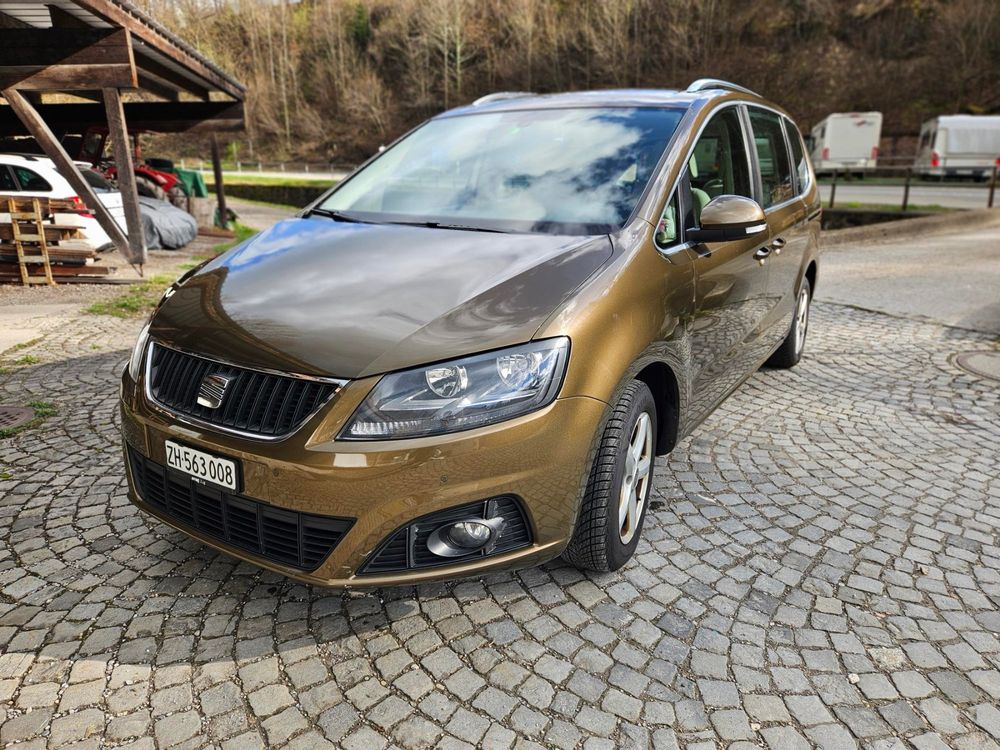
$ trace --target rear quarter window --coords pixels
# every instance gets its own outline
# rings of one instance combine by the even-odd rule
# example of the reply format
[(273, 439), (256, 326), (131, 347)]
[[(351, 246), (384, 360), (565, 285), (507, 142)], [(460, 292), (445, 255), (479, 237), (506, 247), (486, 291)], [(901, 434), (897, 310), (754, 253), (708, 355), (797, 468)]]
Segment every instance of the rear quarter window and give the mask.
[(750, 108), (749, 112), (756, 150), (762, 185), (761, 201), (764, 208), (779, 204), (794, 197), (792, 170), (786, 144), (780, 116), (772, 111)]
[(52, 192), (52, 186), (42, 177), (32, 170), (21, 166), (14, 166), (12, 167), (22, 191), (41, 192)]
[(797, 127), (789, 120), (785, 118), (784, 122), (791, 151), (791, 159), (796, 178), (797, 189), (799, 194), (804, 193), (809, 187), (809, 168), (806, 156), (803, 149), (801, 135)]
[(89, 185), (98, 192), (109, 192), (115, 190), (114, 186), (101, 174), (91, 169), (81, 168), (81, 173)]

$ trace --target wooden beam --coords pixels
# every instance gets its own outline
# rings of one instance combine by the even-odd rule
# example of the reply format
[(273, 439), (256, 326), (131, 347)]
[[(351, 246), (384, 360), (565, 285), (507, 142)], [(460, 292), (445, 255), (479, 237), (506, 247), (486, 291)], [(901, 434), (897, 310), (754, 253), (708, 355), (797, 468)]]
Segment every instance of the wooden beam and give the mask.
[(103, 95), (110, 137), (116, 166), (118, 186), (122, 196), (128, 234), (129, 253), (125, 256), (134, 263), (143, 264), (146, 259), (146, 251), (142, 221), (140, 211), (128, 131), (119, 91), (114, 88), (104, 88)]
[(86, 206), (91, 209), (100, 225), (128, 260), (133, 263), (143, 263), (146, 257), (132, 258), (128, 239), (106, 207), (98, 198), (77, 167), (48, 126), (31, 104), (14, 88), (2, 89), (2, 94), (30, 134), (34, 137), (45, 153), (55, 164), (60, 173), (70, 184), (82, 199)]
[(158, 61), (140, 49), (136, 51), (137, 68), (139, 69), (140, 75), (144, 73), (156, 78), (164, 84), (176, 89), (185, 90), (203, 100), (209, 100), (209, 93), (208, 89), (187, 77), (180, 74)]
[(160, 79), (154, 77), (144, 71), (140, 68), (138, 71), (139, 87), (143, 90), (154, 94), (168, 101), (179, 101), (179, 91), (165, 83)]
[(221, 164), (220, 152), (216, 135), (213, 131), (210, 138), (215, 188), (217, 198), (218, 218), (218, 223), (223, 229), (228, 228), (228, 220), (222, 169)]
[(135, 11), (124, 5), (120, 5), (104, 0), (72, 0), (75, 4), (89, 11), (114, 25), (130, 30), (138, 40), (156, 49), (222, 91), (236, 99), (243, 100), (245, 88), (228, 77), (196, 55), (191, 47), (181, 42), (160, 25), (143, 13)]
[(138, 84), (130, 35), (127, 30), (85, 29), (33, 29), (0, 29), (0, 88), (16, 87), (20, 90), (33, 90), (68, 91), (101, 87), (133, 88)]
[(51, 22), (53, 28), (92, 28), (82, 19), (73, 15), (57, 5), (51, 4), (47, 4)]
[[(178, 102), (124, 102), (124, 111), (131, 131), (146, 131), (163, 133), (216, 130), (220, 131), (241, 130), (245, 127), (244, 108), (242, 102), (215, 102), (182, 101)], [(78, 103), (48, 103), (37, 106), (37, 110), (53, 131), (60, 135), (68, 133), (81, 134), (92, 128), (106, 127), (106, 116), (102, 104)], [(0, 106), (0, 134), (13, 136), (30, 134), (9, 107)]]
[(27, 28), (31, 28), (30, 24), (24, 22), (17, 18), (0, 11), (0, 28), (12, 29)]

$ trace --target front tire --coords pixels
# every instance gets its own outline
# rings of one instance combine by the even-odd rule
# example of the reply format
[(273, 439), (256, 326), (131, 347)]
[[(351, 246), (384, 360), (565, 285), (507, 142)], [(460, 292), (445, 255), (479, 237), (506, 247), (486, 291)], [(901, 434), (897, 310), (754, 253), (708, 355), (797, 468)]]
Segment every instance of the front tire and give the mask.
[(634, 379), (626, 387), (605, 427), (589, 477), (572, 537), (562, 556), (568, 562), (580, 568), (608, 572), (619, 569), (632, 557), (639, 541), (652, 486), (657, 428), (655, 402), (647, 384)]
[(811, 299), (811, 285), (808, 277), (803, 277), (796, 305), (792, 325), (786, 338), (766, 363), (771, 367), (786, 369), (793, 367), (800, 361), (804, 350), (806, 335), (808, 328)]

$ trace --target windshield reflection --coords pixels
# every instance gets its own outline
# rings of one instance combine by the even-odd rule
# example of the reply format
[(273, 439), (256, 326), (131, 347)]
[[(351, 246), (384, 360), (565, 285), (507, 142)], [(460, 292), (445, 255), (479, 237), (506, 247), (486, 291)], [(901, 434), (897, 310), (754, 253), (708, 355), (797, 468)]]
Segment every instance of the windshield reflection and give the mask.
[(580, 108), (487, 113), (446, 117), (431, 121), (394, 146), (335, 191), (320, 207), (325, 210), (342, 211), (369, 221), (430, 221), (512, 231), (534, 231), (579, 234), (603, 233), (620, 227), (630, 216), (680, 118), (681, 110), (652, 108)]

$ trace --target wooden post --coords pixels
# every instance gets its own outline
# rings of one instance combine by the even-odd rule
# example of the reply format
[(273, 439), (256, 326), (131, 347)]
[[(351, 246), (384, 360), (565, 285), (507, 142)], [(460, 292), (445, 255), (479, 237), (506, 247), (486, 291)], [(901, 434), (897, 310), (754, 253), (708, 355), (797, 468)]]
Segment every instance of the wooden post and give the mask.
[(102, 92), (117, 173), (118, 186), (122, 197), (128, 235), (128, 252), (122, 251), (132, 263), (143, 264), (147, 256), (137, 190), (129, 137), (119, 90), (115, 88), (104, 88)]
[(837, 183), (838, 172), (835, 168), (833, 171), (830, 195), (830, 198), (828, 206), (830, 208), (834, 208), (835, 202)]
[(910, 187), (912, 176), (912, 168), (908, 167), (906, 171), (903, 196), (901, 210), (905, 213), (908, 209)]
[(989, 208), (993, 208), (998, 175), (998, 168), (1000, 164), (995, 164), (993, 168), (990, 183), (987, 206)]
[(51, 130), (34, 108), (19, 92), (12, 88), (2, 89), (2, 94), (21, 122), (81, 198), (86, 206), (92, 211), (100, 225), (131, 263), (142, 263), (144, 258), (133, 260), (129, 255), (128, 239), (104, 204), (100, 201), (75, 164)]
[(218, 225), (225, 229), (228, 228), (228, 221), (220, 153), (216, 133), (211, 133), (211, 152), (217, 201), (218, 219)]

